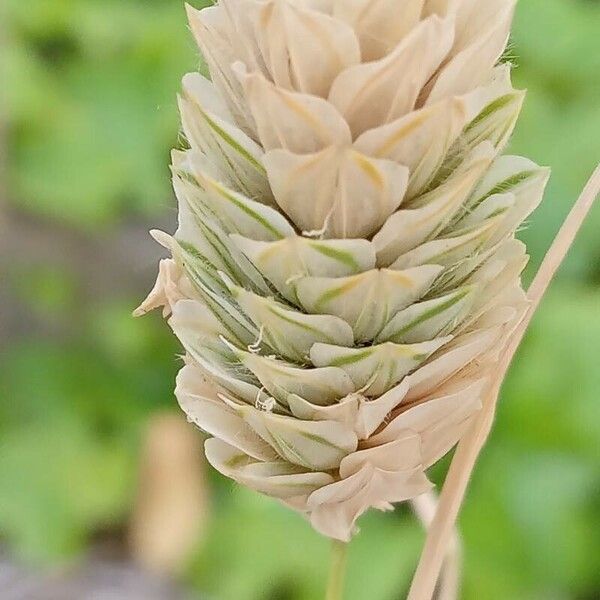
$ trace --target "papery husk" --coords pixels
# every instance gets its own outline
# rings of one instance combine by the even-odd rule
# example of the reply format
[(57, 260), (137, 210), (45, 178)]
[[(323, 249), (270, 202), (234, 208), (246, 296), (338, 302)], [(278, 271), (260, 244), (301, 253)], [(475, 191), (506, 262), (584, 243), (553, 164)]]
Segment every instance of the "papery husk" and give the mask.
[(509, 64), (499, 62), (509, 35), (515, 0), (408, 0), (400, 8), (396, 0), (225, 0), (200, 12), (188, 7), (190, 25), (210, 70), (212, 82), (197, 73), (185, 76), (179, 105), (187, 148), (172, 154), (173, 181), (180, 211), (176, 234), (152, 233), (173, 255), (160, 265), (159, 281), (137, 314), (160, 306), (187, 354), (177, 381), (176, 397), (190, 420), (210, 435), (205, 447), (208, 460), (220, 472), (299, 511), (324, 535), (347, 542), (357, 530), (357, 519), (371, 507), (387, 511), (394, 503), (412, 500), (432, 489), (426, 471), (464, 438), (480, 411), (503, 349), (528, 305), (519, 277), (527, 261), (526, 247), (515, 239), (515, 232), (540, 202), (550, 172), (526, 159), (503, 154), (525, 96), (511, 85)]

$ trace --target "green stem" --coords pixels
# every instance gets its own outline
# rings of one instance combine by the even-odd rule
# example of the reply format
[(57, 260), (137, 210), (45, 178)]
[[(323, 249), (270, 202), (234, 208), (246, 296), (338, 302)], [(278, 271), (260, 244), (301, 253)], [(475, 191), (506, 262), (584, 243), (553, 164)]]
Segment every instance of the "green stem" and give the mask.
[(344, 580), (347, 552), (347, 544), (333, 539), (328, 586), (326, 596), (326, 600), (343, 600)]

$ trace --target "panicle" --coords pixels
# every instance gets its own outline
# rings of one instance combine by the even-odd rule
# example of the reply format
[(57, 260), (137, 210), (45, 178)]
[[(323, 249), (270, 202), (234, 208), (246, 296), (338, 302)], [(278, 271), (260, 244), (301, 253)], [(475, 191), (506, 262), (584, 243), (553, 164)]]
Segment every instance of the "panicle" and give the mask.
[(188, 7), (190, 26), (210, 72), (210, 80), (197, 73), (185, 75), (179, 105), (187, 148), (172, 152), (172, 173), (179, 209), (179, 227), (173, 236), (161, 233), (155, 236), (173, 255), (162, 262), (157, 284), (137, 313), (160, 306), (186, 351), (186, 363), (177, 378), (176, 396), (190, 420), (210, 435), (205, 447), (207, 460), (222, 473), (305, 514), (320, 533), (344, 541), (352, 537), (358, 517), (370, 507), (386, 510), (393, 503), (415, 498), (432, 487), (425, 472), (461, 439), (479, 408), (497, 357), (528, 303), (519, 279), (528, 255), (514, 233), (541, 201), (549, 172), (523, 157), (503, 155), (525, 95), (511, 86), (511, 64), (500, 62), (508, 40), (515, 0), (223, 0), (201, 11)]

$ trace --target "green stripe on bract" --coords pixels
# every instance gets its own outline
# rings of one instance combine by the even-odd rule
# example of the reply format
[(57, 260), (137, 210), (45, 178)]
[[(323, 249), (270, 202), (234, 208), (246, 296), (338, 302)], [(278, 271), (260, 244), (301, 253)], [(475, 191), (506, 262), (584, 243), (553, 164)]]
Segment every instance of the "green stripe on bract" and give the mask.
[[(233, 315), (229, 313), (225, 307), (220, 305), (216, 298), (221, 297), (229, 296), (229, 291), (225, 284), (219, 276), (214, 268), (206, 258), (192, 245), (188, 243), (176, 240), (181, 252), (185, 252), (200, 264), (200, 265), (206, 277), (202, 277), (197, 267), (189, 261), (184, 260), (184, 268), (190, 275), (192, 282), (200, 293), (204, 301), (207, 306), (224, 327), (231, 335), (233, 339), (243, 344), (239, 334), (227, 323), (227, 319), (231, 319), (243, 330), (248, 334), (249, 339), (254, 339), (258, 334)], [(209, 278), (213, 285), (212, 286), (207, 283), (206, 278)]]
[[(239, 252), (237, 248), (228, 240), (230, 247), (222, 241), (227, 238), (225, 233), (222, 229), (219, 236), (212, 228), (207, 226), (205, 221), (210, 220), (214, 220), (213, 227), (219, 227), (218, 223), (222, 223), (222, 221), (215, 213), (212, 208), (204, 203), (200, 206), (187, 202), (192, 212), (196, 226), (202, 231), (205, 240), (218, 255), (224, 264), (230, 276), (240, 283), (244, 280), (251, 287), (262, 293), (268, 292), (268, 286), (258, 271), (250, 261), (240, 252), (237, 260), (229, 247), (233, 248), (234, 253)], [(238, 259), (247, 262), (246, 269), (239, 264)]]
[(173, 173), (180, 178), (186, 182), (193, 185), (194, 187), (198, 187), (198, 183), (196, 179), (193, 174), (183, 169), (179, 168), (173, 168)]
[(329, 362), (329, 366), (341, 367), (353, 364), (361, 361), (366, 358), (370, 357), (373, 353), (374, 350), (371, 348), (356, 354), (337, 358), (330, 363)]
[(320, 444), (336, 450), (343, 454), (347, 453), (343, 448), (323, 438), (316, 435), (317, 434), (312, 434), (305, 432), (299, 432), (299, 436), (300, 435), (305, 438)]
[(273, 314), (279, 318), (284, 321), (321, 337), (325, 337), (332, 342), (336, 342), (336, 340), (324, 335), (319, 329), (298, 321), (286, 316), (272, 307), (268, 307), (268, 310)]
[[(454, 246), (447, 250), (434, 256), (427, 258), (427, 262), (434, 264), (438, 263), (444, 266), (446, 264), (452, 265), (452, 262), (449, 263), (445, 262), (450, 256), (450, 260), (456, 260), (456, 258), (452, 256), (460, 252), (462, 248), (468, 247), (472, 243), (477, 241), (479, 237), (470, 237), (457, 246)], [(485, 240), (480, 238), (477, 245), (473, 248), (473, 253), (477, 253), (481, 247)], [(456, 238), (463, 233), (458, 235), (452, 236), (448, 239)], [(487, 233), (486, 229), (483, 233)]]
[[(466, 203), (466, 208), (470, 211), (472, 211), (479, 207), (482, 203), (490, 197), (496, 194), (500, 194), (509, 192), (514, 188), (536, 175), (538, 171), (534, 170), (527, 170), (514, 174), (502, 181), (496, 184), (488, 191), (471, 203)], [(460, 219), (464, 216), (461, 212)], [(495, 215), (491, 215), (487, 218), (490, 218)]]
[(227, 466), (233, 469), (237, 469), (241, 465), (247, 466), (250, 462), (250, 457), (244, 454), (238, 454), (240, 455), (235, 455), (224, 463)]
[(510, 104), (510, 103), (517, 95), (513, 92), (498, 98), (486, 106), (469, 124), (465, 129), (465, 133), (472, 129), (492, 114)]
[[(221, 292), (227, 292), (227, 289), (224, 283), (218, 275), (214, 265), (191, 244), (180, 240), (176, 240), (177, 244), (183, 252), (188, 254), (193, 259), (199, 263), (202, 269), (215, 285)], [(189, 266), (198, 277), (198, 270), (197, 265), (195, 265), (189, 261), (185, 261), (184, 266), (185, 267)]]
[(513, 188), (522, 183), (537, 173), (537, 171), (533, 170), (528, 170), (513, 175), (509, 177), (501, 182), (496, 184), (490, 191), (486, 193), (486, 198), (494, 194), (501, 193), (509, 191)]
[(315, 304), (316, 310), (320, 310), (330, 301), (345, 293), (350, 289), (357, 285), (358, 281), (350, 281), (346, 283), (328, 291), (321, 295)]
[(206, 224), (198, 220), (197, 219), (197, 224), (201, 229), (207, 242), (223, 262), (231, 276), (238, 276), (243, 273), (240, 271), (239, 266), (231, 256), (231, 255), (227, 248), (220, 238), (214, 232), (211, 228), (206, 226)]
[(249, 207), (235, 198), (222, 186), (218, 186), (219, 191), (238, 208), (259, 223), (266, 229), (275, 235), (279, 239), (284, 239), (285, 236), (263, 217), (254, 211)]
[(266, 170), (263, 165), (237, 142), (225, 131), (216, 123), (203, 111), (201, 111), (208, 124), (224, 141), (258, 170), (261, 174), (266, 175)]
[(455, 305), (457, 303), (464, 298), (471, 292), (470, 288), (459, 292), (453, 297), (447, 300), (446, 302), (427, 311), (399, 330), (395, 332), (390, 339), (392, 339), (405, 334), (415, 327), (434, 317)]
[(484, 132), (478, 138), (470, 139), (468, 134), (484, 121), (496, 112), (503, 109), (520, 96), (517, 92), (512, 92), (494, 100), (483, 109), (464, 129), (458, 139), (454, 142), (443, 163), (423, 193), (426, 193), (440, 186), (454, 171), (460, 164), (462, 158), (466, 151), (475, 147), (481, 142), (488, 139), (489, 131)]
[(310, 464), (293, 446), (286, 442), (284, 438), (276, 434), (268, 428), (266, 429), (272, 439), (277, 451), (284, 459), (289, 460), (290, 455), (294, 458), (296, 463), (301, 465), (309, 469), (313, 470), (313, 468)]
[(313, 242), (309, 245), (321, 254), (338, 261), (346, 265), (356, 271), (359, 269), (359, 265), (350, 253), (332, 248), (328, 246), (320, 244), (317, 242)]

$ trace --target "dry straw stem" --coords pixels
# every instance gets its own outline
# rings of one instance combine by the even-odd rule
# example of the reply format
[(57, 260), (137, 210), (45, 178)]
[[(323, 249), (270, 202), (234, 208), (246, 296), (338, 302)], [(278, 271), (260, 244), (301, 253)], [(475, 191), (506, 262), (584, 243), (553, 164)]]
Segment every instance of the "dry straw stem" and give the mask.
[(337, 540), (333, 540), (332, 545), (332, 552), (329, 579), (326, 594), (326, 600), (342, 600), (343, 598), (348, 544)]
[[(462, 558), (462, 551), (461, 540), (459, 536), (458, 531), (454, 528), (444, 559), (441, 573), (437, 587), (437, 600), (457, 600), (460, 589), (460, 578)], [(427, 531), (428, 531), (432, 524), (437, 510), (438, 498), (435, 492), (429, 492), (418, 497), (411, 501), (415, 513)]]
[(530, 305), (519, 325), (515, 330), (499, 363), (495, 379), (489, 383), (489, 392), (486, 396), (483, 407), (471, 430), (460, 442), (450, 468), (441, 494), (439, 503), (409, 593), (408, 600), (430, 600), (433, 596), (436, 584), (452, 535), (454, 526), (467, 486), (478, 456), (490, 432), (500, 388), (511, 361), (540, 302), (554, 275), (562, 262), (600, 191), (600, 164), (596, 169), (557, 235), (528, 291)]

